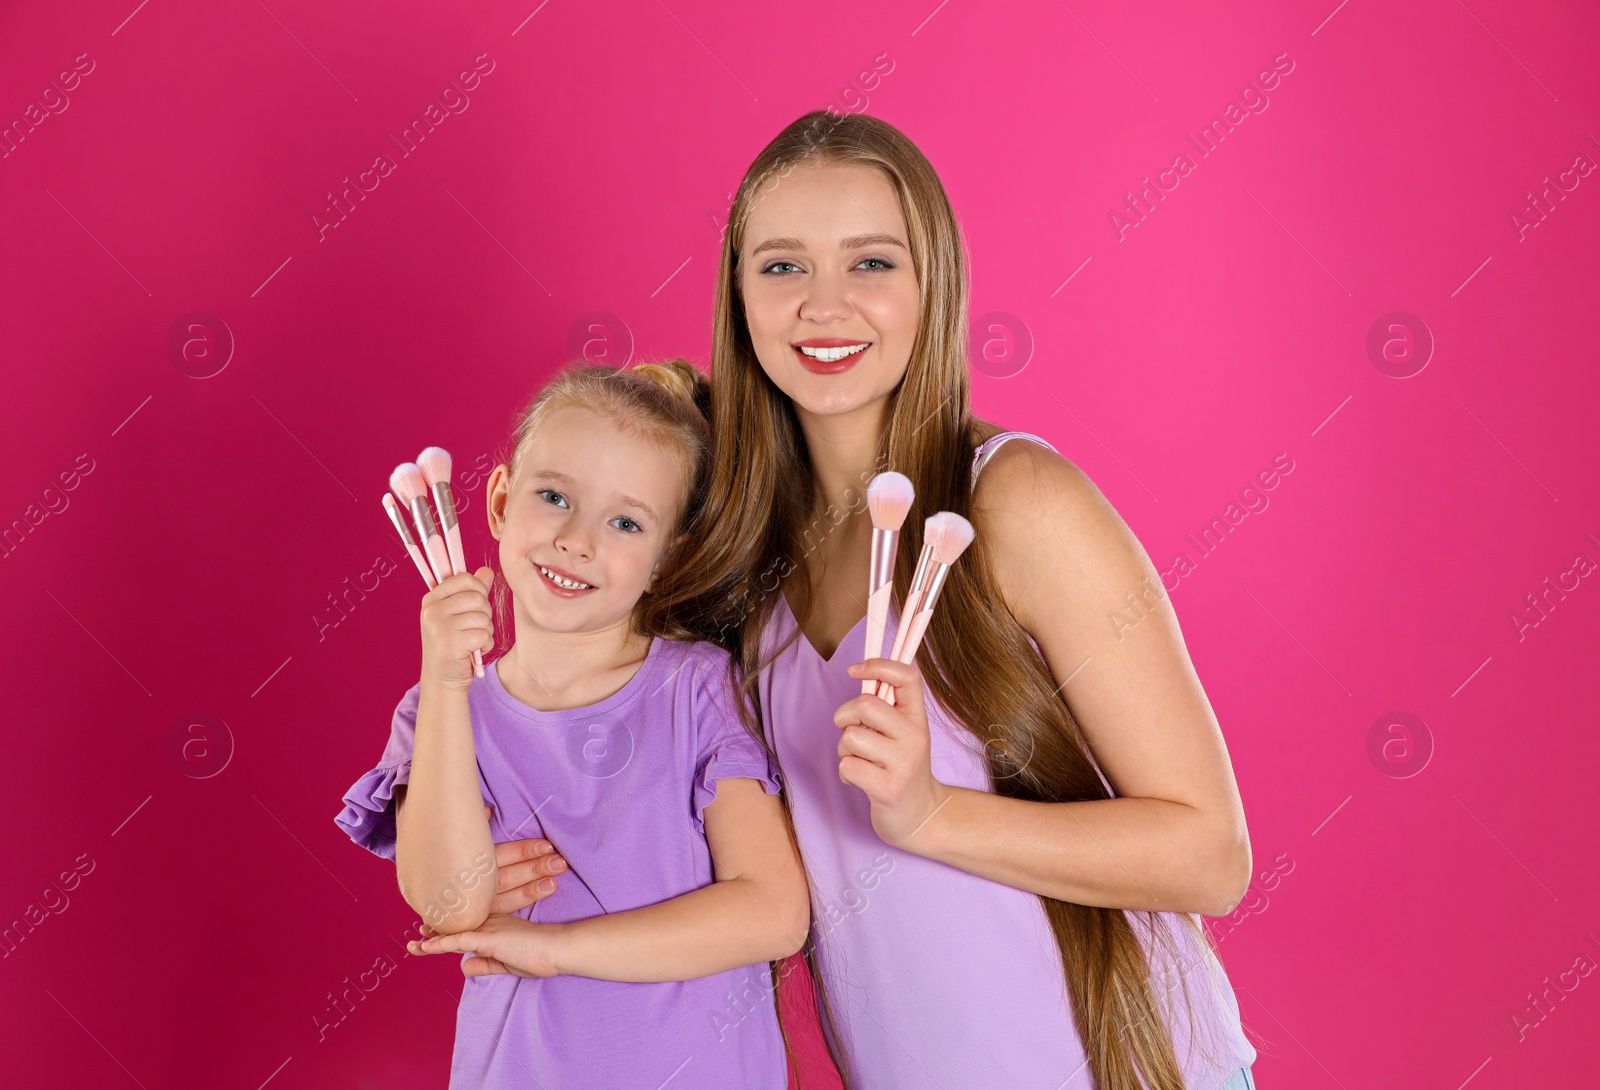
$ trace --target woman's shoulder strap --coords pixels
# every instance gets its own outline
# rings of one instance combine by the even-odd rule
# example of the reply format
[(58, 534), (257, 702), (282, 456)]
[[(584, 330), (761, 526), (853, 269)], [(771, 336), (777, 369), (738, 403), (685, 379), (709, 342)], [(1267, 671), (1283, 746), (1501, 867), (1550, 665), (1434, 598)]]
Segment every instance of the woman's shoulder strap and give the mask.
[(971, 487), (975, 488), (981, 470), (985, 466), (995, 450), (1011, 439), (1022, 438), (1041, 444), (1054, 452), (1056, 448), (1046, 440), (1034, 434), (1021, 431), (1005, 431), (993, 436), (979, 445), (975, 451), (971, 471)]

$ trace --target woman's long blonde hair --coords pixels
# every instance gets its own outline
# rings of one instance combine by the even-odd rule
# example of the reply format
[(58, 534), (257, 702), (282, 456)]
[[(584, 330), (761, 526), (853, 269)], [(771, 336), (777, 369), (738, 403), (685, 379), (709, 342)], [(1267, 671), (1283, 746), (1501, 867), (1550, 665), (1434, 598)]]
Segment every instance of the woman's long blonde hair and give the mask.
[[(970, 465), (981, 422), (971, 414), (967, 351), (967, 276), (959, 228), (937, 174), (920, 150), (897, 128), (870, 116), (815, 111), (792, 122), (755, 158), (735, 194), (719, 267), (712, 355), (712, 458), (701, 505), (694, 515), (684, 561), (658, 582), (649, 607), (663, 623), (718, 641), (731, 651), (746, 725), (765, 745), (757, 674), (799, 635), (761, 660), (760, 641), (788, 572), (804, 567), (799, 545), (820, 527), (806, 446), (792, 402), (766, 377), (753, 349), (739, 291), (739, 256), (754, 199), (803, 163), (863, 164), (880, 170), (899, 194), (920, 293), (918, 328), (904, 380), (889, 399), (876, 470), (892, 468), (911, 478), (916, 491), (907, 526), (943, 510), (971, 516)], [(1110, 798), (1057, 683), (1003, 599), (982, 534), (949, 576), (940, 601), (941, 622), (930, 627), (917, 659), (930, 691), (982, 743), (996, 793), (1054, 803)], [(1183, 952), (1155, 913), (1082, 905), (1040, 896), (1059, 949), (1073, 1012), (1096, 1084), (1107, 1090), (1158, 1090), (1184, 1090), (1183, 1076), (1151, 970), (1159, 969), (1168, 992), (1172, 962), (1147, 959), (1148, 943), (1165, 945), (1176, 956), (1185, 993), (1190, 969), (1215, 948), (1190, 913), (1173, 913), (1202, 945)], [(805, 950), (833, 1038), (845, 1049), (812, 942)], [(915, 566), (912, 551), (900, 549), (894, 577), (894, 596), (902, 609)], [(802, 624), (810, 606), (809, 580), (789, 580)], [(834, 1056), (848, 1083), (849, 1064)], [(961, 982), (950, 982), (957, 1002)]]

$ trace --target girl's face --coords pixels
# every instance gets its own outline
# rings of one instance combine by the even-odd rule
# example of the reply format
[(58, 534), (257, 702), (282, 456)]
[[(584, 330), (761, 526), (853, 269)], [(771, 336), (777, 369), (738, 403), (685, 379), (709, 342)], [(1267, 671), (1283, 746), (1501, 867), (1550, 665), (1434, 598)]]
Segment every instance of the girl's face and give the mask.
[[(548, 631), (585, 632), (601, 630), (626, 620), (653, 576), (679, 518), (683, 487), (681, 472), (674, 458), (642, 437), (631, 435), (595, 413), (569, 406), (551, 413), (527, 444), (514, 482), (508, 465), (499, 465), (489, 479), (488, 517), (492, 534), (498, 540), (500, 567), (512, 591), (518, 627), (530, 622)], [(572, 590), (557, 583), (550, 575), (587, 586)]]
[[(904, 218), (893, 185), (879, 169), (861, 164), (812, 164), (797, 168), (752, 200), (741, 249), (738, 281), (754, 350), (765, 373), (805, 413), (838, 416), (888, 397), (904, 377), (917, 329), (919, 300)], [(839, 349), (866, 346), (838, 360)]]

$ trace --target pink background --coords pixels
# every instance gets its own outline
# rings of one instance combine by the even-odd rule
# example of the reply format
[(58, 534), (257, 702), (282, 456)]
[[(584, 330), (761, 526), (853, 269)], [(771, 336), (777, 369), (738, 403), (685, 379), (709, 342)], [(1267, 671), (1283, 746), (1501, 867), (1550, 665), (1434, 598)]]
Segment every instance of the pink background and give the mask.
[[(1235, 762), (1260, 876), (1234, 917), (1210, 920), (1261, 1056), (1254, 1070), (1264, 1088), (1565, 1086), (1600, 1062), (1600, 880), (1596, 875), (1593, 707), (1600, 696), (1600, 471), (1594, 443), (1600, 174), (1600, 18), (1588, 3), (1046, 3), (718, 3), (200, 4), (9, 5), (0, 16), (0, 119), (44, 116), (0, 161), (7, 330), (0, 566), (6, 681), (0, 1008), (7, 1084), (34, 1087), (441, 1087), (449, 1070), (457, 959), (407, 959), (398, 943), (413, 921), (387, 864), (354, 847), (332, 823), (343, 791), (378, 758), (395, 702), (417, 675), (417, 580), (377, 505), (390, 468), (432, 442), (455, 454), (472, 558), (487, 548), (475, 462), (501, 446), (514, 409), (572, 350), (611, 360), (708, 355), (715, 266), (727, 197), (762, 144), (806, 109), (868, 110), (906, 130), (942, 174), (972, 251), (976, 412), (1050, 439), (1106, 492), (1161, 569)], [(392, 138), (477, 59), (492, 70), (408, 157)], [(398, 967), (319, 1041), (329, 995), (386, 956)], [(387, 151), (399, 165), (323, 232), (329, 198)], [(1140, 212), (1119, 232), (1111, 216), (1186, 150), (1195, 168)], [(1189, 140), (1236, 101), (1240, 124), (1207, 156)], [(1245, 87), (1276, 59), (1287, 69), (1263, 100)], [(1251, 486), (1282, 455), (1275, 488)]]

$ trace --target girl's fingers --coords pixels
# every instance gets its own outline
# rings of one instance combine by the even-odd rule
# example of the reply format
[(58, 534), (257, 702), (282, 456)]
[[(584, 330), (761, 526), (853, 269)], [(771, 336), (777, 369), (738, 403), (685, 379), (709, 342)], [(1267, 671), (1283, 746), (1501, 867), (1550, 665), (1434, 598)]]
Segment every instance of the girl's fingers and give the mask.
[(512, 970), (499, 960), (484, 956), (478, 956), (467, 959), (462, 965), (462, 970), (465, 976), (472, 977), (501, 974), (512, 974)]
[(476, 953), (476, 947), (483, 938), (475, 930), (442, 935), (434, 935), (422, 940), (412, 940), (406, 944), (409, 952), (417, 955), (459, 953)]

